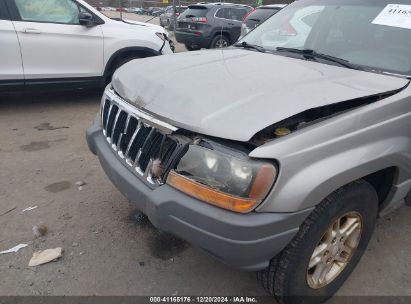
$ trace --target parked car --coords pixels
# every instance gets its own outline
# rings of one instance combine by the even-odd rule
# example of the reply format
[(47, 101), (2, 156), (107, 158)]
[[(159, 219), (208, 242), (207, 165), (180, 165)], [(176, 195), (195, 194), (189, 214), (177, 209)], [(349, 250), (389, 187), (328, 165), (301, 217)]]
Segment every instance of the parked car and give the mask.
[(147, 10), (147, 15), (153, 15), (153, 13), (158, 11), (160, 9), (157, 7), (149, 7)]
[(154, 10), (153, 10), (151, 14), (152, 16), (156, 16), (157, 17), (164, 13), (165, 11), (165, 9), (163, 8), (158, 8)]
[[(168, 6), (170, 7), (167, 7), (164, 13), (160, 15), (160, 26), (167, 27), (168, 29), (173, 30), (174, 22), (174, 11), (172, 6)], [(176, 6), (176, 17), (178, 18), (188, 7), (186, 6)]]
[(102, 11), (116, 11), (116, 8), (110, 7), (102, 7)]
[(241, 31), (241, 37), (245, 36), (248, 32), (252, 30), (258, 26), (263, 22), (273, 15), (286, 6), (286, 4), (275, 4), (271, 5), (266, 5), (257, 7), (256, 9), (252, 11), (247, 15), (245, 17), (242, 24)]
[(134, 11), (135, 14), (142, 15), (146, 13), (146, 9), (142, 8), (136, 8)]
[(79, 87), (101, 85), (111, 80), (111, 76), (117, 67), (132, 59), (172, 53), (167, 33), (162, 27), (145, 23), (110, 19), (99, 12), (82, 0), (61, 0), (57, 1), (47, 0), (36, 0), (35, 5), (27, 6), (28, 1), (18, 0), (0, 1), (0, 44), (2, 49), (0, 59), (0, 89), (7, 90), (18, 89), (24, 86), (28, 88), (41, 86), (47, 88), (51, 85), (58, 85), (66, 88), (70, 86)]
[(127, 9), (123, 7), (119, 7), (115, 9), (117, 10), (115, 11), (120, 12), (127, 12)]
[(249, 6), (226, 3), (213, 3), (211, 4), (204, 4), (190, 5), (180, 16), (177, 21), (176, 34), (176, 40), (185, 45), (188, 50), (197, 50), (201, 48), (220, 48), (227, 47), (237, 41), (240, 36), (242, 22), (245, 15), (250, 12), (253, 8)]
[[(408, 9), (409, 0), (400, 0), (393, 6), (389, 0), (346, 1), (298, 0), (286, 7), (251, 32), (232, 47), (222, 50), (208, 50), (166, 57), (162, 56), (130, 62), (118, 69), (103, 96), (101, 110), (87, 134), (88, 146), (98, 157), (105, 172), (117, 188), (146, 215), (156, 227), (180, 237), (201, 248), (223, 262), (241, 269), (258, 271), (258, 277), (265, 289), (283, 303), (311, 303), (323, 301), (336, 292), (357, 265), (372, 235), (378, 215), (385, 215), (411, 200), (411, 31), (400, 15), (394, 13)], [(293, 48), (283, 48), (284, 42), (276, 37), (290, 26), (289, 20), (315, 10), (319, 11), (308, 33), (304, 33), (301, 40), (285, 33), (284, 40), (292, 41)], [(211, 9), (207, 5), (188, 9), (185, 18), (209, 18), (208, 14), (190, 12)], [(168, 70), (159, 77), (159, 70)]]

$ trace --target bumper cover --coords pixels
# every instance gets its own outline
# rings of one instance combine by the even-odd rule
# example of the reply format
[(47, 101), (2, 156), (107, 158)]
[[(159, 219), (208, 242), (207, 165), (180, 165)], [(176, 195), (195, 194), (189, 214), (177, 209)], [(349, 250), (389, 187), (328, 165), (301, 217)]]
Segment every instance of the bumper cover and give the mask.
[(173, 234), (203, 249), (224, 263), (239, 269), (252, 271), (266, 268), (269, 264), (270, 259), (283, 249), (292, 239), (298, 231), (300, 225), (312, 210), (306, 210), (295, 213), (260, 213), (238, 214), (215, 207), (194, 199), (167, 185), (163, 185), (153, 190), (149, 188), (136, 176), (129, 171), (119, 160), (108, 144), (99, 125), (99, 118), (96, 117), (93, 126), (87, 130), (86, 136), (90, 150), (97, 155), (106, 174), (119, 191), (128, 198), (131, 202), (136, 204), (137, 208), (147, 215), (152, 224), (159, 229)]
[(190, 32), (176, 31), (175, 37), (178, 42), (187, 45), (199, 48), (207, 48), (209, 47), (211, 42), (211, 38), (203, 36), (196, 36), (194, 32)]

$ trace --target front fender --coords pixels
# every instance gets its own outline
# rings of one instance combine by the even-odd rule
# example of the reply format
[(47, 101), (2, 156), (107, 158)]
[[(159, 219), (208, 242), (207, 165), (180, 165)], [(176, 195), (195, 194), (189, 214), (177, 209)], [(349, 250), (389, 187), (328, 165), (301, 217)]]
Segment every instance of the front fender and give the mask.
[[(265, 204), (259, 207), (257, 211), (266, 212), (288, 212), (294, 210), (301, 210), (315, 206), (330, 194), (339, 188), (353, 181), (383, 169), (395, 166), (399, 168), (409, 165), (411, 161), (411, 155), (402, 155), (395, 152), (387, 154), (387, 146), (395, 146), (411, 150), (411, 144), (410, 140), (403, 137), (396, 137), (386, 141), (376, 142), (341, 152), (307, 165), (294, 173), (284, 173), (279, 176), (279, 184), (273, 189), (273, 193), (266, 199), (273, 204)], [(389, 199), (395, 197), (389, 195)]]
[[(298, 131), (282, 138), (276, 139), (256, 149), (250, 153), (250, 157), (259, 158), (275, 158), (279, 164), (279, 175), (273, 189), (265, 200), (255, 211), (262, 212), (292, 212), (315, 206), (335, 190), (355, 180), (389, 167), (396, 167), (399, 171), (388, 199), (392, 201), (404, 199), (411, 186), (411, 107), (410, 88), (386, 99), (348, 112)], [(384, 206), (388, 206), (391, 202), (384, 202)]]

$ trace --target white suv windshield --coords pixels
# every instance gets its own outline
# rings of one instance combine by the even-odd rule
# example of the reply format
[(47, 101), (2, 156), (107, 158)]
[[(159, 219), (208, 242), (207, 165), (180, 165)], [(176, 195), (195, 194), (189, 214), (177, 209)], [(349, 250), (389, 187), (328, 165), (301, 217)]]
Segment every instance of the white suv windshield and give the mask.
[[(240, 42), (258, 46), (270, 51), (277, 51), (282, 48), (289, 48), (301, 50), (309, 50), (318, 53), (340, 58), (369, 70), (373, 70), (411, 76), (411, 6), (409, 0), (318, 0), (301, 0), (293, 3), (282, 10), (243, 38)], [(282, 54), (287, 52), (283, 49)]]

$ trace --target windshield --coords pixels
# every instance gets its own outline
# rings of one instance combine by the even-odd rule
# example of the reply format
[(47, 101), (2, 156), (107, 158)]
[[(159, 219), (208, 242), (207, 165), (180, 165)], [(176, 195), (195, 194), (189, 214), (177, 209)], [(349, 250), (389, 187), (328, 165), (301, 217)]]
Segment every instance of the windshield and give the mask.
[[(306, 0), (299, 0), (283, 9), (247, 35), (239, 41), (258, 46), (278, 54), (287, 55), (287, 51), (283, 49), (280, 53), (276, 48), (288, 48), (308, 50), (346, 60), (347, 62), (361, 66), (369, 70), (411, 76), (411, 7), (409, 0)], [(298, 56), (294, 49), (292, 56)]]

